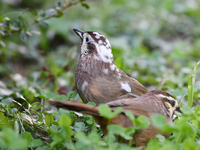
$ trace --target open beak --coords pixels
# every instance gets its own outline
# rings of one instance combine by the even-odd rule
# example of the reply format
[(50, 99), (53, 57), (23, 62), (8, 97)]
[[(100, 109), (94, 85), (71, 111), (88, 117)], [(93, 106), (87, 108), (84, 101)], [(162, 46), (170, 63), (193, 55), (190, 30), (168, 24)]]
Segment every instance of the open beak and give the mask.
[(80, 30), (72, 28), (74, 29), (72, 29), (81, 39), (82, 40), (83, 40), (83, 36), (84, 32)]

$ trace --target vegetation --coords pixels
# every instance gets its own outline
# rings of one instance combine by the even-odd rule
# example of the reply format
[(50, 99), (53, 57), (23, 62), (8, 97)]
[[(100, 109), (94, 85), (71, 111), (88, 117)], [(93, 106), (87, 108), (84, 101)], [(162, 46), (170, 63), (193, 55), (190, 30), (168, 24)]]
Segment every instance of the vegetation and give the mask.
[[(5, 150), (24, 149), (34, 149), (38, 150), (49, 149), (111, 149), (138, 149), (132, 148), (127, 144), (117, 142), (114, 134), (122, 136), (126, 139), (131, 140), (131, 135), (139, 130), (148, 126), (150, 122), (164, 132), (174, 134), (166, 140), (162, 135), (158, 135), (147, 144), (146, 150), (165, 149), (183, 150), (200, 149), (200, 109), (199, 105), (200, 89), (200, 70), (198, 66), (200, 57), (200, 32), (199, 28), (200, 20), (200, 12), (199, 8), (200, 4), (198, 0), (185, 1), (157, 0), (124, 1), (114, 0), (91, 1), (77, 0), (69, 0), (56, 2), (52, 1), (19, 1), (12, 0), (0, 2), (0, 148)], [(79, 54), (77, 48), (81, 40), (72, 32), (71, 28), (77, 28), (84, 31), (87, 30), (97, 31), (105, 35), (111, 43), (116, 65), (130, 76), (135, 78), (141, 82), (148, 90), (161, 89), (170, 93), (178, 100), (184, 114), (177, 114), (178, 118), (172, 124), (166, 125), (164, 116), (158, 115), (153, 116), (150, 121), (143, 117), (135, 118), (129, 114), (127, 114), (138, 127), (125, 129), (118, 126), (110, 125), (108, 135), (101, 138), (102, 131), (95, 123), (91, 116), (78, 114), (61, 109), (57, 110), (48, 105), (44, 105), (46, 99), (81, 101), (78, 97), (73, 79), (75, 68)], [(102, 107), (108, 116), (114, 116), (110, 110)]]

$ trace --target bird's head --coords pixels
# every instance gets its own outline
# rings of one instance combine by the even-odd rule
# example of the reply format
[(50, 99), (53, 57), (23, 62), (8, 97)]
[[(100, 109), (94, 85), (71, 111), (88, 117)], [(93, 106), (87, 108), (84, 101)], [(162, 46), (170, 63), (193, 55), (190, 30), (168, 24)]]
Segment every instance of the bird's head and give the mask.
[(73, 30), (81, 39), (81, 57), (88, 56), (93, 56), (93, 58), (97, 60), (102, 61), (105, 63), (113, 64), (113, 55), (112, 53), (110, 44), (106, 37), (101, 34), (97, 32), (94, 32), (90, 31), (84, 32), (80, 30), (76, 29), (73, 29)]
[(176, 99), (171, 95), (166, 92), (162, 91), (162, 93), (158, 93), (157, 96), (157, 97), (162, 98), (162, 100), (164, 104), (169, 112), (171, 118), (173, 116), (175, 111), (177, 111), (181, 113), (182, 113), (179, 105)]

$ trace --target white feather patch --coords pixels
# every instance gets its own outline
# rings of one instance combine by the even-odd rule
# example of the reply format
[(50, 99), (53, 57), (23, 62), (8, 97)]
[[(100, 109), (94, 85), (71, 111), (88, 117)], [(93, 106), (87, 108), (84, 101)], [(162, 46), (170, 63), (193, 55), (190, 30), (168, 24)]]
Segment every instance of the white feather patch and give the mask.
[(162, 94), (158, 94), (157, 97), (166, 98), (169, 100), (173, 100), (176, 101), (173, 97), (164, 95)]
[(103, 69), (103, 71), (102, 69), (103, 73), (108, 74), (108, 69)]
[(119, 73), (118, 72), (118, 77), (116, 78), (120, 79), (121, 78), (121, 74)]
[(115, 64), (111, 64), (113, 65), (110, 65), (110, 69), (113, 70), (116, 68)]
[(99, 56), (103, 62), (108, 63), (112, 63), (113, 57), (111, 50), (111, 49), (106, 48), (104, 45), (101, 45), (97, 47), (97, 49)]
[(86, 87), (87, 85), (88, 87), (88, 82), (84, 81), (84, 83), (82, 85), (82, 91), (84, 91)]
[(127, 83), (125, 83), (121, 82), (121, 88), (128, 92), (131, 92), (131, 89), (129, 84)]

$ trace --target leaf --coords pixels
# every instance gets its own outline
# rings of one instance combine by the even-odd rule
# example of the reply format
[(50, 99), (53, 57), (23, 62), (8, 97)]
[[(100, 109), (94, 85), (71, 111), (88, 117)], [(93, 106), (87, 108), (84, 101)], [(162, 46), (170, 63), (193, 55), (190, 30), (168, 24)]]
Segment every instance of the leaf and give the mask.
[(53, 123), (54, 119), (53, 115), (46, 115), (45, 117), (45, 121), (48, 127), (50, 127)]
[(8, 148), (13, 149), (15, 149), (26, 148), (28, 145), (27, 141), (17, 134), (18, 133), (13, 130), (13, 129), (6, 127), (8, 128), (4, 128), (1, 133), (1, 140), (5, 142), (8, 147)]
[(45, 98), (49, 99), (53, 97), (53, 94), (51, 92), (45, 91), (41, 91), (41, 95)]
[(0, 112), (0, 129), (1, 129), (4, 127), (12, 125), (10, 124), (8, 118), (4, 116), (4, 113)]
[(14, 20), (10, 23), (15, 27), (15, 30), (19, 30), (21, 27), (21, 25), (18, 19)]
[(89, 5), (85, 4), (87, 3), (82, 3), (83, 4), (81, 5), (87, 9), (89, 9)]
[(73, 98), (77, 95), (77, 91), (70, 91), (69, 93), (68, 91), (67, 97), (72, 98)]
[(61, 127), (61, 134), (63, 138), (68, 139), (71, 137), (71, 131), (72, 133), (70, 126), (72, 123), (71, 118), (69, 116), (65, 115), (66, 116), (61, 116), (58, 122), (59, 127)]
[(101, 104), (98, 106), (98, 110), (100, 114), (104, 117), (108, 119), (112, 119), (114, 117), (109, 106), (105, 104)]
[(92, 106), (96, 106), (96, 103), (94, 102), (88, 102), (87, 104)]
[(26, 21), (26, 19), (25, 19), (20, 16), (19, 15), (18, 19), (20, 23), (20, 27), (23, 31), (27, 30), (28, 26), (28, 23)]
[(195, 150), (196, 148), (194, 140), (190, 138), (186, 139), (183, 143), (183, 148), (186, 150)]
[(126, 111), (125, 114), (128, 118), (129, 116), (129, 118), (133, 123), (135, 119), (135, 117), (130, 111)]
[(67, 96), (63, 95), (58, 95), (54, 97), (53, 98), (53, 99), (58, 100), (67, 100), (68, 99)]
[[(132, 127), (132, 131), (128, 128), (124, 128), (118, 125), (114, 124), (109, 124), (107, 128), (108, 128), (110, 134), (114, 134), (119, 135), (125, 139), (128, 140), (132, 140), (132, 138), (131, 133), (132, 135), (135, 131)], [(130, 131), (132, 132), (129, 132)]]
[(164, 115), (158, 114), (156, 114), (152, 116), (151, 119), (153, 125), (159, 129), (165, 128), (164, 127), (166, 124), (166, 119)]
[(39, 139), (33, 139), (29, 145), (29, 147), (36, 147), (40, 146), (44, 144), (44, 142)]
[(36, 105), (30, 108), (33, 109), (37, 110), (43, 107), (43, 105)]
[(139, 117), (135, 119), (135, 124), (137, 128), (147, 128), (150, 124), (150, 123), (146, 116), (139, 116)]
[(62, 127), (68, 127), (66, 128), (70, 127), (70, 126), (72, 122), (69, 116), (65, 115), (66, 116), (61, 116), (58, 122), (59, 126)]
[(36, 11), (28, 8), (26, 9), (34, 15), (34, 16), (38, 16), (38, 11)]
[(45, 17), (51, 17), (57, 14), (57, 11), (55, 9), (51, 8), (51, 9), (45, 11)]
[(194, 111), (195, 109), (195, 113), (199, 113), (200, 111), (200, 106), (195, 106)]
[(58, 130), (58, 126), (52, 125), (51, 124), (50, 129), (53, 131), (57, 131)]
[(162, 143), (166, 141), (164, 140), (166, 140), (164, 136), (160, 134), (157, 134), (156, 136), (161, 143), (162, 141)]
[(177, 132), (179, 130), (179, 126), (178, 128), (174, 123), (169, 123), (171, 124), (167, 124), (162, 130), (163, 131), (166, 133)]
[(39, 24), (46, 28), (48, 28), (50, 26), (46, 23), (41, 21), (40, 23), (39, 21)]
[(121, 113), (123, 109), (121, 108), (123, 107), (117, 107), (115, 110), (114, 108), (113, 115), (116, 116), (120, 113)]
[(84, 131), (85, 127), (85, 124), (82, 122), (76, 122), (74, 126), (74, 130), (77, 132)]
[(6, 104), (8, 106), (13, 102), (9, 99), (4, 99), (0, 102), (3, 104), (3, 108)]
[(28, 142), (26, 143), (30, 143), (32, 139), (32, 137), (31, 133), (25, 131), (24, 133), (23, 131), (21, 135), (22, 137), (23, 138)]
[(21, 30), (20, 34), (20, 38), (23, 42), (27, 42), (28, 40), (28, 34), (23, 30)]
[(192, 109), (188, 106), (184, 105), (181, 110), (182, 110), (183, 114), (187, 114), (188, 115), (193, 114), (193, 113)]

